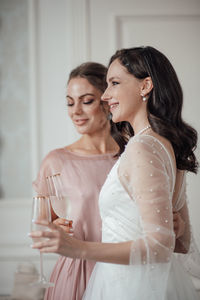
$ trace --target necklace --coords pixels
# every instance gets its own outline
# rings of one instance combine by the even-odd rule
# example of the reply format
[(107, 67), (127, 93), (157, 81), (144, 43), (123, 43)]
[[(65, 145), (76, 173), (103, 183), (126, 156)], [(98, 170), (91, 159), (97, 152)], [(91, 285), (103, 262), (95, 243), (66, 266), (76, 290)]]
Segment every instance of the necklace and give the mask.
[(136, 135), (139, 135), (144, 132), (148, 129), (152, 127), (149, 125), (147, 125), (147, 126), (140, 130)]

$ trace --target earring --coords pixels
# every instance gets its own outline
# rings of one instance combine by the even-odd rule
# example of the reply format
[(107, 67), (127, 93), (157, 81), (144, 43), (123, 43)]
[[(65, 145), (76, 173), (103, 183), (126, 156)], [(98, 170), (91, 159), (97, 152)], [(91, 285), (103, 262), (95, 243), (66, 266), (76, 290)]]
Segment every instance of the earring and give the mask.
[(147, 97), (143, 96), (142, 99), (144, 102), (147, 100)]
[(141, 94), (142, 98), (142, 99), (144, 102), (147, 101), (147, 97)]
[(113, 114), (109, 113), (107, 115), (107, 120), (110, 120), (108, 121), (112, 120), (112, 115)]

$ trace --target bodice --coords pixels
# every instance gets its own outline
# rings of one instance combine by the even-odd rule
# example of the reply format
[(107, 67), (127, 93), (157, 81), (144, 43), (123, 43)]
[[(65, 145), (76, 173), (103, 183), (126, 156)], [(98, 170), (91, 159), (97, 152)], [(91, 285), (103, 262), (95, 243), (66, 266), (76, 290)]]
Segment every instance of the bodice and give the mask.
[(142, 228), (140, 224), (139, 214), (136, 203), (131, 199), (129, 195), (125, 190), (120, 181), (118, 175), (118, 168), (120, 161), (120, 157), (111, 170), (104, 184), (100, 193), (99, 201), (100, 213), (102, 220), (102, 242), (117, 242), (129, 240), (136, 239), (142, 234)]

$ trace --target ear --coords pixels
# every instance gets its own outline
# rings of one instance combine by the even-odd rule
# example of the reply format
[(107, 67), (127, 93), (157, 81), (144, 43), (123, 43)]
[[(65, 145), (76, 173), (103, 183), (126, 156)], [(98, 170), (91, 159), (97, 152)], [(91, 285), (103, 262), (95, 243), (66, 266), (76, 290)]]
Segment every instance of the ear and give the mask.
[(147, 78), (143, 79), (141, 87), (141, 95), (146, 96), (150, 93), (153, 88), (153, 85), (151, 77), (145, 77)]

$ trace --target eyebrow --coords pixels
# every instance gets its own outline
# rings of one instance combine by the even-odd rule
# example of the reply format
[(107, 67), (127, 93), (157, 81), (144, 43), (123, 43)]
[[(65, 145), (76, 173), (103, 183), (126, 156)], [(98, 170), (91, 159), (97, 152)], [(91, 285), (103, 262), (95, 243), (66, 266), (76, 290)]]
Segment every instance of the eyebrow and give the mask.
[[(86, 96), (96, 96), (92, 93), (86, 93), (84, 94), (80, 96), (79, 95), (79, 99), (81, 99), (85, 97)], [(73, 97), (72, 97), (68, 95), (65, 97), (73, 100)]]
[(109, 77), (108, 82), (110, 82), (114, 79), (121, 79), (117, 76), (114, 76), (110, 78)]

